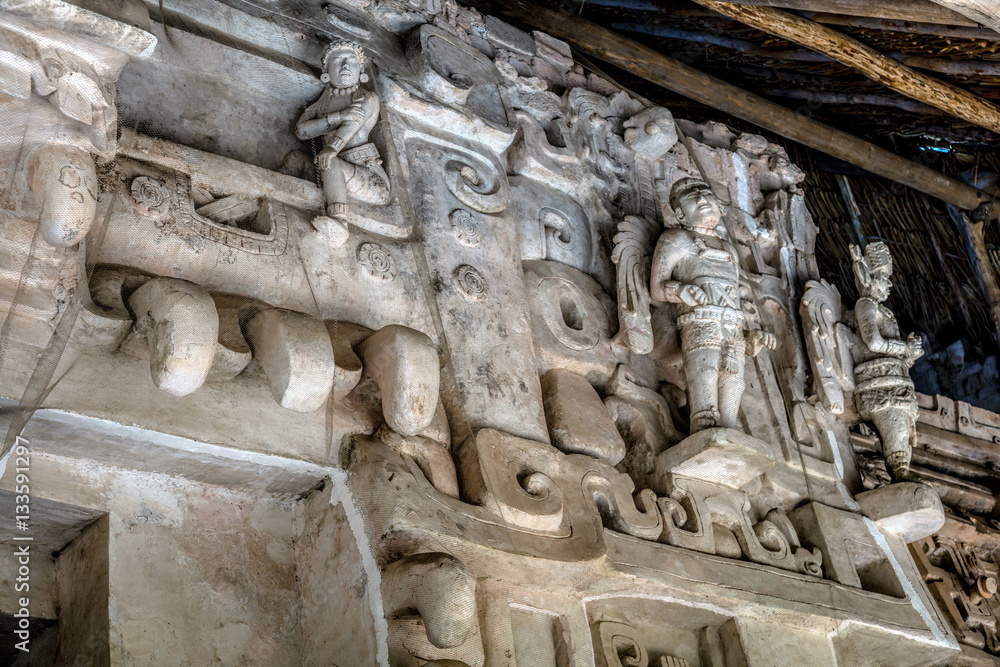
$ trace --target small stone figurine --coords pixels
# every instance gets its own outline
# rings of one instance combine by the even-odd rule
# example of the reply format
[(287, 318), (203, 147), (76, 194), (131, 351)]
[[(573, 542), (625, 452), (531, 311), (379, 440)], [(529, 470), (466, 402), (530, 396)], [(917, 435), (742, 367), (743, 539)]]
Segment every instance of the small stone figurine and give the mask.
[(912, 333), (903, 341), (894, 313), (884, 305), (891, 289), (892, 259), (886, 244), (877, 242), (868, 245), (863, 253), (854, 244), (850, 247), (856, 284), (861, 296), (856, 304), (854, 315), (858, 340), (852, 348), (855, 382), (854, 397), (859, 416), (873, 422), (882, 440), (883, 453), (890, 471), (896, 480), (904, 479), (908, 473), (915, 433), (915, 422), (919, 412), (913, 383), (909, 376), (909, 369), (923, 353), (921, 336)]
[(385, 204), (388, 200), (388, 178), (383, 170), (377, 148), (368, 142), (370, 133), (378, 120), (380, 104), (376, 94), (360, 86), (370, 80), (365, 72), (366, 57), (361, 47), (353, 42), (342, 41), (330, 44), (323, 57), (321, 81), (327, 85), (320, 98), (306, 109), (296, 125), (296, 135), (301, 141), (322, 137), (323, 147), (316, 156), (326, 202), (326, 215), (317, 216), (312, 222), (317, 229), (343, 241), (347, 238), (348, 196), (375, 204)]

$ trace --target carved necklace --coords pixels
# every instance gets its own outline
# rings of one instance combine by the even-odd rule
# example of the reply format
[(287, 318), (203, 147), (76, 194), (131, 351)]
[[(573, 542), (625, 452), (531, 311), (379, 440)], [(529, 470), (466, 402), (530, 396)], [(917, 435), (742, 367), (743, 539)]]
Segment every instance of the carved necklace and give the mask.
[(355, 85), (343, 88), (332, 88), (332, 93), (337, 96), (348, 95), (352, 94), (359, 89), (359, 84), (355, 84)]

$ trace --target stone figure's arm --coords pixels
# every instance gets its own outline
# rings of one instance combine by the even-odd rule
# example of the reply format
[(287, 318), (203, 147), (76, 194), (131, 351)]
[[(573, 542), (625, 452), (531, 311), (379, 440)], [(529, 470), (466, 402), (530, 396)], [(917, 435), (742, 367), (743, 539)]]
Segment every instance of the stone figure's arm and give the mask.
[(353, 102), (339, 114), (342, 120), (335, 133), (334, 137), (329, 146), (330, 151), (338, 152), (354, 138), (362, 128), (371, 128), (370, 122), (378, 117), (379, 109), (379, 102), (376, 95), (366, 92), (362, 98)]
[(658, 301), (681, 302), (676, 290), (681, 286), (677, 281), (672, 280), (674, 268), (678, 260), (675, 241), (677, 235), (669, 231), (663, 233), (657, 241), (651, 263), (651, 275), (650, 294), (653, 299)]
[(336, 112), (332, 114), (316, 118), (316, 114), (319, 104), (319, 99), (305, 110), (296, 125), (295, 132), (298, 139), (303, 141), (315, 138), (329, 131), (333, 125), (338, 121), (332, 117), (341, 115)]
[(687, 254), (693, 253), (691, 241), (687, 234), (678, 230), (670, 230), (662, 234), (656, 245), (651, 266), (651, 276), (650, 293), (653, 299), (685, 304), (689, 306), (703, 305), (709, 301), (704, 291), (696, 285), (683, 283), (672, 279), (674, 271), (679, 261)]
[(858, 336), (864, 345), (873, 353), (902, 358), (907, 354), (907, 343), (899, 339), (883, 338), (878, 326), (878, 304), (870, 298), (861, 298), (857, 303), (855, 310), (855, 318)]

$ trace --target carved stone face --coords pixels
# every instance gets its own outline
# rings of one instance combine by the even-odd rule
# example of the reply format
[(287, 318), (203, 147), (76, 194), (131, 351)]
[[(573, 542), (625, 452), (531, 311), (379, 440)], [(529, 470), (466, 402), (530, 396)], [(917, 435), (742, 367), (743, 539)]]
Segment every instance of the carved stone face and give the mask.
[(682, 226), (689, 229), (714, 229), (719, 223), (722, 213), (718, 199), (707, 185), (703, 183), (696, 183), (688, 187), (675, 198), (676, 203), (675, 214)]
[(658, 159), (663, 157), (673, 146), (678, 139), (672, 115), (665, 109), (658, 107), (651, 107), (642, 111), (625, 121), (624, 125), (625, 129), (624, 138), (627, 145), (639, 155), (647, 159)]
[(871, 270), (869, 281), (865, 291), (869, 297), (880, 303), (888, 299), (891, 289), (892, 284), (890, 278), (892, 270), (885, 267), (877, 267)]
[(344, 47), (330, 52), (327, 61), (327, 67), (326, 72), (329, 77), (329, 84), (336, 88), (345, 88), (360, 84), (362, 67), (358, 55), (352, 49)]

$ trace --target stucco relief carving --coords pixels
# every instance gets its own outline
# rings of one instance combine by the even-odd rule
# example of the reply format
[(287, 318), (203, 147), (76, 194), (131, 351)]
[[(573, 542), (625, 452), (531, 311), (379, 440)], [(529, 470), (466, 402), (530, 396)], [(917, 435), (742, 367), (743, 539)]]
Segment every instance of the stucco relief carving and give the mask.
[(296, 136), (302, 140), (322, 139), (322, 147), (315, 156), (326, 204), (325, 214), (314, 218), (313, 225), (335, 239), (346, 238), (342, 226), (348, 219), (350, 199), (383, 206), (389, 202), (390, 190), (389, 178), (382, 166), (382, 158), (377, 147), (369, 141), (369, 136), (378, 121), (380, 109), (379, 96), (363, 87), (370, 79), (366, 72), (367, 58), (362, 48), (355, 42), (333, 42), (323, 55), (321, 81), (327, 85), (321, 97), (304, 111), (296, 126)]
[(906, 478), (912, 451), (918, 408), (913, 383), (909, 376), (909, 367), (923, 354), (920, 336), (912, 333), (903, 341), (895, 316), (884, 304), (889, 295), (892, 259), (887, 246), (880, 241), (868, 245), (863, 253), (855, 246), (851, 246), (855, 281), (861, 295), (853, 312), (843, 313), (838, 292), (825, 282), (808, 282), (801, 308), (814, 378), (814, 389), (823, 405), (834, 414), (856, 411), (857, 417), (872, 421), (882, 441), (883, 453), (888, 470), (896, 480)]
[(910, 545), (910, 550), (920, 571), (936, 600), (946, 615), (949, 623), (961, 643), (996, 656), (1000, 653), (1000, 602), (997, 598), (1000, 570), (994, 558), (980, 554), (970, 545), (945, 537), (928, 537)]
[[(296, 433), (304, 423), (322, 444), (303, 458), (313, 465), (349, 467), (345, 478), (381, 576), (391, 665), (482, 665), (512, 660), (517, 614), (569, 665), (568, 650), (587, 644), (580, 618), (564, 618), (586, 589), (596, 600), (648, 586), (651, 597), (688, 594), (673, 582), (678, 576), (726, 614), (769, 611), (766, 600), (782, 598), (781, 612), (841, 621), (840, 609), (823, 610), (816, 597), (855, 600), (850, 613), (871, 627), (903, 620), (927, 635), (892, 549), (939, 526), (943, 513), (928, 487), (872, 484), (874, 495), (859, 494), (839, 447), (856, 415), (874, 421), (898, 479), (905, 472), (904, 436), (912, 437), (911, 388), (904, 376), (920, 345), (903, 339), (884, 303), (889, 260), (876, 245), (856, 261), (864, 302), (847, 314), (835, 289), (818, 280), (798, 172), (779, 148), (760, 137), (676, 120), (579, 68), (566, 45), (544, 35), (529, 36), (451, 3), (435, 21), (398, 36), (340, 7), (326, 8), (334, 28), (366, 43), (334, 42), (323, 57), (325, 91), (298, 120), (297, 136), (318, 142), (319, 184), (174, 145), (123, 157), (107, 184), (115, 223), (90, 285), (95, 308), (86, 310), (73, 343), (105, 361), (149, 363), (153, 386), (192, 403), (216, 395), (258, 410)], [(69, 246), (84, 235), (100, 193), (90, 151), (59, 148), (37, 152), (38, 195), (49, 242)], [(589, 620), (597, 659), (615, 667), (688, 667), (700, 655), (687, 644), (683, 658), (615, 620)], [(53, 218), (45, 208), (56, 182), (81, 196)], [(88, 98), (82, 80), (73, 99), (68, 81), (56, 99), (81, 118)], [(635, 603), (635, 619), (660, 630), (668, 624)], [(814, 400), (806, 399), (806, 355), (813, 361)], [(198, 171), (202, 164), (225, 164), (225, 179)]]
[(718, 200), (705, 182), (698, 179), (683, 179), (674, 184), (669, 201), (682, 228), (669, 230), (662, 234), (654, 252), (650, 292), (655, 299), (679, 304), (679, 326), (687, 380), (692, 432), (716, 426), (736, 427), (744, 385), (745, 354), (755, 356), (763, 347), (774, 348), (777, 343), (772, 335), (755, 328), (744, 338), (743, 302), (749, 292), (740, 275), (739, 257), (734, 246), (720, 237), (717, 231), (722, 213)]

